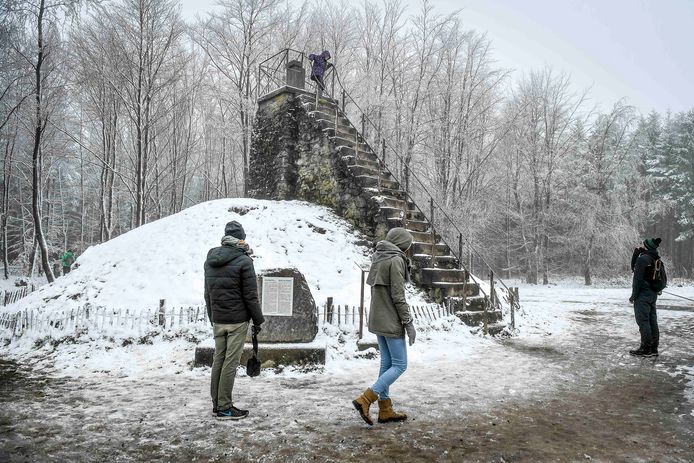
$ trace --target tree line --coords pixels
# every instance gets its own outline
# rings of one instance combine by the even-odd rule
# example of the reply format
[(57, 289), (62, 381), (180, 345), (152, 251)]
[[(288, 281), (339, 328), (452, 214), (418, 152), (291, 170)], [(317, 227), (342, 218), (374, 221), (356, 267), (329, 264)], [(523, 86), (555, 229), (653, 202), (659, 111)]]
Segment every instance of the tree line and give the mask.
[[(276, 0), (220, 0), (212, 10), (194, 19), (183, 19), (177, 0), (120, 0), (97, 2), (74, 0), (3, 1), (0, 7), (0, 144), (3, 156), (0, 228), (5, 279), (13, 272), (41, 273), (53, 281), (52, 263), (66, 248), (81, 250), (202, 201), (244, 195), (257, 93), (259, 63), (281, 49), (330, 50), (340, 79), (373, 124), (365, 133), (375, 147), (385, 140), (398, 153), (385, 160), (400, 182), (409, 185), (414, 198), (423, 198), (425, 188), (502, 276), (520, 277), (531, 283), (548, 282), (553, 275), (581, 275), (589, 285), (594, 276), (609, 277), (628, 272), (628, 256), (645, 234), (662, 236), (672, 274), (691, 278), (694, 267), (694, 112), (642, 115), (622, 100), (604, 112), (590, 105), (588, 92), (575, 93), (569, 76), (549, 67), (521, 75), (497, 65), (492, 40), (482, 31), (466, 30), (464, 11), (443, 16), (426, 0), (410, 13), (400, 0), (349, 2), (338, 0), (291, 2)], [(356, 104), (347, 104), (347, 112), (358, 117)]]

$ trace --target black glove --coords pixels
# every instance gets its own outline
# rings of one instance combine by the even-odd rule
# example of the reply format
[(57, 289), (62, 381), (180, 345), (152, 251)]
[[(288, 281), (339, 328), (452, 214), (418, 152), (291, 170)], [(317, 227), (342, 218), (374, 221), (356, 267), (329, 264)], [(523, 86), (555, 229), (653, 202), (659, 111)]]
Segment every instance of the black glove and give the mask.
[(407, 336), (409, 340), (409, 344), (411, 347), (414, 343), (416, 338), (416, 331), (412, 321), (411, 321), (404, 326)]
[(630, 297), (629, 302), (633, 304), (634, 302), (635, 304), (635, 301), (633, 297)]
[(261, 330), (261, 326), (259, 325), (255, 325), (255, 323), (252, 327), (252, 334), (254, 335), (258, 335)]

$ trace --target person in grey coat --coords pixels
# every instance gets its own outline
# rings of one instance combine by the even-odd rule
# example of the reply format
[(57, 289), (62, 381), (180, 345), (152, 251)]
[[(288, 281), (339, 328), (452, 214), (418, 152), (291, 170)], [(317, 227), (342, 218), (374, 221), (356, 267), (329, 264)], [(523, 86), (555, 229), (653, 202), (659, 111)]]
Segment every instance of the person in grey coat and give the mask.
[(387, 234), (385, 239), (377, 243), (367, 281), (371, 288), (371, 299), (368, 329), (377, 336), (381, 358), (381, 367), (377, 381), (352, 402), (362, 419), (369, 425), (373, 425), (369, 412), (370, 405), (378, 400), (379, 410), (378, 423), (406, 420), (407, 416), (393, 410), (388, 388), (407, 370), (407, 346), (405, 342), (406, 332), (411, 346), (415, 342), (416, 332), (412, 322), (412, 317), (405, 296), (405, 283), (409, 281), (409, 262), (405, 254), (411, 245), (414, 237), (404, 228), (393, 228)]

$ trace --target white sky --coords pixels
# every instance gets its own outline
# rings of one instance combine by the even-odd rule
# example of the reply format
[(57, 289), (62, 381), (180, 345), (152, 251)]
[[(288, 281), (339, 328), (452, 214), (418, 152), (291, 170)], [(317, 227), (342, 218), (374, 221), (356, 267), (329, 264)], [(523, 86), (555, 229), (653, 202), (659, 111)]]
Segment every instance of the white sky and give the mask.
[[(515, 79), (522, 73), (548, 65), (559, 71), (568, 72), (578, 92), (591, 86), (591, 103), (606, 109), (622, 97), (645, 113), (651, 110), (680, 112), (694, 108), (694, 0), (431, 0), (436, 10), (443, 14), (462, 9), (461, 16), (467, 27), (487, 32), (493, 44), (498, 65), (516, 70)], [(182, 0), (184, 17), (191, 18), (210, 9), (214, 0)], [(408, 13), (414, 13), (420, 4), (420, 0), (405, 0), (409, 6)]]

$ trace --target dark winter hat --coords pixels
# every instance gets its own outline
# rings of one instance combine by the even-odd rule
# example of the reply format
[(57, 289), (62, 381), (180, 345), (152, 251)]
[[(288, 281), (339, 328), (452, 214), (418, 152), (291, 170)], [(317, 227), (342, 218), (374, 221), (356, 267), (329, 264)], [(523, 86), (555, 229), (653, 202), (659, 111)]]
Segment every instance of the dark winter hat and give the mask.
[(227, 223), (225, 227), (225, 236), (232, 236), (240, 240), (244, 240), (246, 236), (245, 232), (242, 226), (239, 222), (235, 221), (230, 221), (232, 222)]
[(643, 243), (646, 249), (649, 250), (654, 250), (658, 248), (660, 243), (662, 242), (661, 238), (649, 238), (645, 240), (644, 239)]

